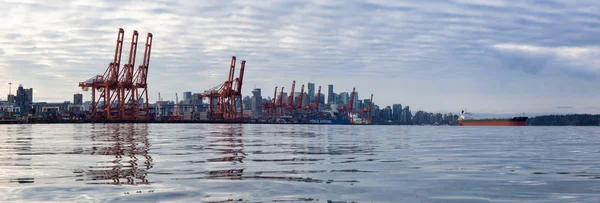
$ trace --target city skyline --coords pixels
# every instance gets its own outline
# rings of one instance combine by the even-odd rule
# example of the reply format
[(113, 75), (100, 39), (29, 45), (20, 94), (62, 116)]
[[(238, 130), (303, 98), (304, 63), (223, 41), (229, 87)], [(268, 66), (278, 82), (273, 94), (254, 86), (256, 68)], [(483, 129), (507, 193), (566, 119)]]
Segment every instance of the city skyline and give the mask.
[[(127, 7), (108, 1), (66, 1), (62, 4), (1, 2), (0, 57), (0, 95), (6, 98), (9, 82), (13, 82), (13, 94), (17, 83), (33, 88), (36, 101), (60, 102), (70, 100), (74, 93), (82, 93), (85, 101), (91, 96), (77, 87), (77, 83), (103, 73), (111, 58), (117, 29), (123, 27), (127, 37), (136, 29), (141, 33), (152, 32), (155, 37), (148, 79), (151, 101), (156, 101), (158, 91), (167, 100), (175, 100), (175, 92), (201, 92), (226, 80), (228, 61), (233, 55), (248, 61), (242, 95), (251, 95), (253, 85), (262, 88), (264, 97), (271, 87), (284, 86), (290, 91), (292, 80), (299, 81), (295, 89), (309, 81), (322, 85), (322, 92), (328, 99), (327, 84), (334, 84), (336, 92), (350, 92), (353, 86), (364, 97), (374, 93), (374, 102), (383, 107), (398, 103), (433, 112), (456, 112), (462, 109), (483, 113), (600, 113), (599, 69), (600, 45), (597, 40), (600, 2), (550, 1), (529, 1), (523, 2), (454, 0), (450, 1), (369, 1), (323, 2), (287, 1), (195, 2), (183, 1), (168, 3), (131, 1), (137, 6)], [(89, 12), (100, 14), (90, 17)]]

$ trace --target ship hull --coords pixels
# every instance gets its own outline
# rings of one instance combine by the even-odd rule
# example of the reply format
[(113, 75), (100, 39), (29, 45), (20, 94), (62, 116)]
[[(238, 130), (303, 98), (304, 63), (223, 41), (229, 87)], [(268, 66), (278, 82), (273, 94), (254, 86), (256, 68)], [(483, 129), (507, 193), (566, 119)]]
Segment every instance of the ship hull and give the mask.
[(349, 124), (349, 120), (337, 119), (310, 119), (309, 118), (308, 123), (313, 124), (335, 124), (340, 125)]

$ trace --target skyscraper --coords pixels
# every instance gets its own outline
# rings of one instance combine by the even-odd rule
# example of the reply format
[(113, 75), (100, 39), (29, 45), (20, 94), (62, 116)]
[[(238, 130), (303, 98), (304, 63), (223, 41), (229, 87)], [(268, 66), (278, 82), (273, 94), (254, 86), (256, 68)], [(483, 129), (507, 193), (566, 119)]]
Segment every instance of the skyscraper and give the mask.
[(325, 104), (325, 94), (321, 93), (319, 96), (319, 103), (321, 104)]
[(398, 122), (400, 122), (402, 118), (402, 110), (403, 112), (402, 105), (400, 104), (393, 104), (392, 107), (393, 112), (393, 116), (392, 120)]
[(409, 106), (405, 106), (403, 110), (401, 122), (408, 123), (410, 123), (411, 122), (412, 114), (411, 114)]
[(392, 112), (393, 114), (392, 110), (390, 106), (386, 106), (383, 110), (382, 108), (382, 116), (381, 116), (384, 121), (392, 120)]
[(279, 104), (287, 105), (289, 103), (287, 95), (289, 93), (285, 92), (281, 93), (282, 92), (277, 92), (276, 95), (276, 103)]
[(293, 104), (296, 105), (300, 105), (298, 104), (300, 97), (300, 92), (294, 92), (293, 99)]
[(253, 117), (258, 117), (262, 115), (263, 105), (263, 99), (261, 95), (261, 89), (259, 88), (255, 88), (252, 92), (253, 96), (252, 97), (252, 105), (251, 103), (252, 109), (251, 107)]
[(20, 107), (21, 111), (21, 112), (26, 113), (31, 109), (32, 100), (33, 96), (33, 90), (32, 88), (28, 89), (24, 89), (22, 85), (19, 85), (18, 89), (17, 90), (17, 94), (15, 100), (15, 102), (16, 106)]
[(310, 102), (314, 101), (315, 95), (315, 85), (316, 84), (308, 82), (310, 83), (307, 83), (307, 91), (309, 99), (309, 103)]
[(304, 93), (302, 100), (302, 106), (309, 106), (310, 103), (308, 94), (306, 93)]
[(371, 103), (370, 99), (364, 99), (362, 103), (363, 104), (362, 108), (365, 109), (369, 108), (371, 104)]
[(183, 104), (186, 105), (192, 104), (192, 92), (183, 92)]
[(75, 95), (74, 93), (73, 104), (76, 105), (82, 105), (83, 103), (83, 98), (82, 94), (78, 93), (76, 93)]
[(333, 91), (333, 85), (331, 84), (329, 85), (328, 86), (328, 97), (327, 104), (334, 104), (335, 96), (334, 92)]
[(355, 92), (353, 100), (353, 109), (358, 109), (360, 108), (360, 104), (358, 94), (358, 92)]
[(340, 99), (339, 103), (343, 105), (347, 105), (349, 102), (349, 97), (350, 97), (348, 92), (341, 92), (339, 95)]
[(245, 96), (242, 100), (243, 107), (241, 108), (244, 110), (251, 110), (252, 108), (252, 98), (251, 100), (250, 96)]

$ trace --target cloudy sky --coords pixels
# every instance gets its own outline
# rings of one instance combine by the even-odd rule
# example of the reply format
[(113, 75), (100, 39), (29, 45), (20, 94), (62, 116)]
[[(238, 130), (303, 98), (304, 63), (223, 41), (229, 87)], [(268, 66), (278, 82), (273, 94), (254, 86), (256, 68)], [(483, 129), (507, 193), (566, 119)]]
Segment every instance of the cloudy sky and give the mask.
[[(248, 95), (254, 87), (262, 88), (264, 93), (270, 95), (275, 86), (291, 87), (292, 79), (299, 83), (314, 82), (318, 85), (334, 84), (335, 92), (348, 91), (355, 87), (362, 98), (373, 92), (375, 102), (381, 106), (397, 103), (429, 111), (460, 111), (463, 107), (474, 112), (499, 113), (579, 112), (600, 113), (600, 1), (550, 0), (521, 1), (463, 0), (411, 1), (407, 0), (283, 1), (110, 1), (52, 1), (0, 0), (0, 95), (7, 95), (9, 82), (34, 88), (34, 101), (71, 101), (73, 93), (84, 93), (84, 99), (90, 99), (89, 92), (82, 92), (77, 83), (104, 72), (112, 57), (118, 28), (125, 28), (124, 62), (133, 29), (140, 32), (140, 50), (148, 31), (154, 34), (149, 79), (151, 101), (155, 100), (159, 91), (165, 99), (175, 99), (175, 92), (200, 92), (224, 81), (227, 76), (229, 59), (234, 55), (247, 62), (244, 93)], [(143, 52), (138, 50), (138, 66)]]

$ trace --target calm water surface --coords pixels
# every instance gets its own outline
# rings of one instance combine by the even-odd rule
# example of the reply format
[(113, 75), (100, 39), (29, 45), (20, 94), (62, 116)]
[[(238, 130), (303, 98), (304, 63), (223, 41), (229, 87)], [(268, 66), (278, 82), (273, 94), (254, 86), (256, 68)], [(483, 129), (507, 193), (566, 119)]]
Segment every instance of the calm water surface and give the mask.
[(181, 124), (74, 124), (70, 125), (0, 125), (0, 201), (187, 202), (479, 202), (600, 202), (600, 127), (440, 127), (402, 126), (237, 125)]

